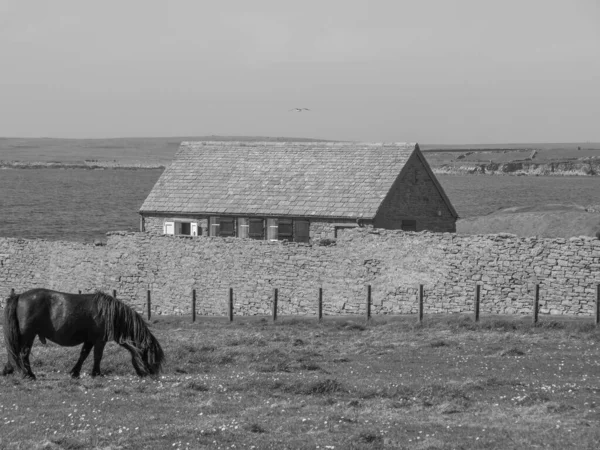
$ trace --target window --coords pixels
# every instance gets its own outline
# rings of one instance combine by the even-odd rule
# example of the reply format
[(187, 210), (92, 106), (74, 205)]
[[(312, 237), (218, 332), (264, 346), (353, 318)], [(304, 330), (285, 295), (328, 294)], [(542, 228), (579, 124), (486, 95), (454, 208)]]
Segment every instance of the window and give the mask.
[(191, 235), (191, 224), (188, 222), (181, 222), (180, 224), (179, 222), (180, 228), (180, 233), (178, 234), (185, 235)]
[(253, 239), (257, 239), (261, 240), (264, 239), (264, 219), (250, 218), (249, 221), (249, 237)]
[(302, 242), (309, 243), (309, 235), (310, 225), (308, 220), (294, 220), (294, 242)]
[(211, 216), (209, 219), (209, 236), (220, 236), (224, 237), (229, 236), (235, 236), (235, 220), (233, 217), (229, 217)]
[(163, 223), (163, 233), (167, 235), (179, 235), (198, 236), (201, 231), (198, 227), (197, 222), (185, 221), (169, 221)]
[(401, 223), (401, 229), (404, 231), (417, 231), (416, 222), (416, 220), (402, 220)]
[(221, 217), (220, 220), (220, 227), (219, 236), (235, 236), (235, 221), (233, 217)]
[(301, 219), (281, 218), (259, 218), (213, 216), (209, 218), (209, 236), (234, 236), (259, 240), (286, 240), (296, 242), (309, 242), (309, 236), (310, 224), (308, 220)]
[(279, 219), (278, 224), (278, 240), (284, 240), (293, 241), (293, 223), (292, 219)]

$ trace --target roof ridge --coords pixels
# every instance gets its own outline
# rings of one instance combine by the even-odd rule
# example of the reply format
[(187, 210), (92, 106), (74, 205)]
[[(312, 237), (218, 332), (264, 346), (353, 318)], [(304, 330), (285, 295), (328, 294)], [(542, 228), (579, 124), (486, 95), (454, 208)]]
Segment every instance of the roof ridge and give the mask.
[(350, 142), (344, 141), (338, 141), (334, 142), (328, 141), (314, 141), (310, 142), (286, 141), (182, 141), (180, 146), (208, 146), (231, 147), (237, 146), (244, 147), (266, 146), (271, 147), (287, 147), (291, 146), (298, 147), (313, 147), (317, 146), (332, 147), (363, 147), (367, 146), (380, 147), (415, 147), (419, 144), (415, 142), (370, 142), (354, 141)]

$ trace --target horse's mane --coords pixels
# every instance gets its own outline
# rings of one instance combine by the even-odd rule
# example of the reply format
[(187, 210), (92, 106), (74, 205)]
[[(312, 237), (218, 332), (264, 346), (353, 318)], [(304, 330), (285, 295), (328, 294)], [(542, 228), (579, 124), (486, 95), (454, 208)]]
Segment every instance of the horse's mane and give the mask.
[(143, 318), (135, 311), (130, 307), (121, 301), (101, 291), (97, 291), (94, 295), (93, 299), (97, 306), (100, 317), (106, 322), (104, 340), (109, 341), (113, 340), (119, 344), (129, 346), (133, 346), (143, 351), (148, 351), (148, 355), (151, 359), (150, 363), (158, 367), (159, 369), (164, 357), (163, 352), (158, 342), (147, 326)]

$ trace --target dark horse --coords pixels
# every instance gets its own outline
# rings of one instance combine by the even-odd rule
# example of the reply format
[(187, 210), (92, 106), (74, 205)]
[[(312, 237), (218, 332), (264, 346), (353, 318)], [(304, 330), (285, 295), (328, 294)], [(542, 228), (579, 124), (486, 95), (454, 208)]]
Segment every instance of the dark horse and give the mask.
[(63, 293), (45, 289), (33, 289), (19, 295), (12, 294), (5, 302), (4, 334), (8, 355), (8, 361), (3, 370), (3, 376), (12, 373), (16, 367), (24, 376), (35, 379), (30, 365), (29, 356), (36, 335), (44, 345), (47, 339), (62, 346), (75, 346), (83, 343), (79, 359), (70, 372), (72, 377), (78, 377), (84, 362), (93, 347), (94, 351), (94, 362), (91, 376), (100, 375), (100, 364), (106, 342), (113, 340), (130, 352), (134, 369), (139, 376), (153, 375), (159, 373), (164, 359), (163, 349), (144, 322), (141, 316), (122, 302), (100, 291), (93, 294), (75, 294)]

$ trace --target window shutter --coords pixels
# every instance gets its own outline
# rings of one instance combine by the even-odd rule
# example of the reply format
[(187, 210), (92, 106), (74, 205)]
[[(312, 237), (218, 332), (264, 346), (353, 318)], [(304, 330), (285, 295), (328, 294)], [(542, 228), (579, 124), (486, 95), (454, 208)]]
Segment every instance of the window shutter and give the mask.
[(309, 243), (309, 230), (310, 228), (308, 220), (294, 220), (294, 242), (302, 242)]
[(235, 236), (235, 219), (232, 217), (220, 217), (219, 224), (219, 236)]
[(196, 222), (192, 222), (191, 225), (191, 235), (194, 236), (198, 236), (198, 224)]
[(264, 235), (264, 220), (256, 218), (249, 218), (249, 238), (263, 240), (265, 236)]
[(292, 241), (293, 237), (293, 219), (279, 219), (278, 224), (278, 240), (285, 240)]
[(174, 222), (165, 222), (163, 226), (163, 233), (166, 235), (174, 235)]

